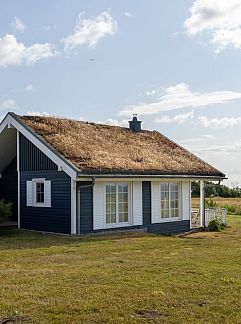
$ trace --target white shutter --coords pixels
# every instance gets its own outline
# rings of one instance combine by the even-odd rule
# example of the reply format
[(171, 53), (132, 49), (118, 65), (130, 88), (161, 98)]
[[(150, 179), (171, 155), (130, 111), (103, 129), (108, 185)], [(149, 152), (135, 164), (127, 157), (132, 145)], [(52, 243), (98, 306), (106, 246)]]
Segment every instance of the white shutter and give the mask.
[(26, 188), (26, 206), (32, 206), (33, 204), (33, 182), (31, 181), (27, 181)]
[(182, 191), (182, 193), (180, 198), (182, 210), (182, 214), (181, 215), (183, 220), (188, 220), (190, 219), (191, 211), (191, 194), (190, 185), (190, 181), (184, 181), (186, 182), (182, 182), (182, 187), (181, 185)]
[(142, 203), (142, 183), (140, 180), (139, 182), (135, 181), (133, 183), (133, 194), (132, 198), (133, 210), (133, 225), (142, 225), (143, 223)]
[(151, 195), (151, 200), (152, 206), (151, 207), (152, 213), (152, 218), (151, 222), (154, 223), (159, 223), (161, 222), (160, 207), (160, 183), (158, 182), (152, 182), (151, 188), (152, 186)]
[(44, 181), (44, 207), (51, 207), (51, 181), (47, 180), (49, 181)]
[(105, 187), (103, 183), (100, 183), (96, 182), (93, 188), (93, 228), (94, 230), (103, 229), (105, 228)]

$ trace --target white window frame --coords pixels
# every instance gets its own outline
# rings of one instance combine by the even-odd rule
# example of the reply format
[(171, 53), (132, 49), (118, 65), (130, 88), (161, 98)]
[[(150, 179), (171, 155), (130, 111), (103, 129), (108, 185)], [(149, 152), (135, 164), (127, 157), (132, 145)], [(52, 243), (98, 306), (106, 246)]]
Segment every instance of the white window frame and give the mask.
[[(26, 182), (30, 184), (29, 190), (30, 188), (30, 194), (28, 191), (28, 187), (27, 190), (27, 194), (26, 192), (27, 198), (27, 206), (34, 207), (51, 207), (51, 181), (44, 178), (36, 178)], [(43, 183), (44, 185), (44, 202), (37, 202), (37, 183)], [(30, 195), (29, 197), (27, 196)]]
[[(181, 182), (177, 181), (175, 182), (159, 182), (159, 192), (160, 210), (160, 221), (163, 222), (169, 222), (178, 221), (182, 219), (182, 191)], [(168, 185), (169, 201), (169, 217), (164, 218), (163, 216), (162, 218), (161, 200), (161, 185), (164, 184)], [(178, 186), (178, 217), (170, 217), (171, 211), (171, 202), (170, 197), (171, 189), (170, 191), (171, 186), (170, 185), (172, 184), (177, 184)]]
[[(127, 226), (132, 226), (132, 222), (131, 203), (132, 199), (131, 197), (132, 191), (132, 187), (130, 182), (122, 181), (123, 182), (119, 181), (117, 182), (108, 182), (104, 183), (104, 220), (105, 228), (128, 227)], [(112, 185), (115, 184), (116, 188), (116, 220), (118, 220), (116, 223), (106, 223), (106, 189), (107, 185)], [(118, 216), (119, 218), (118, 211), (118, 185), (120, 185), (121, 184), (127, 184), (128, 188), (128, 222), (119, 222), (119, 221)]]

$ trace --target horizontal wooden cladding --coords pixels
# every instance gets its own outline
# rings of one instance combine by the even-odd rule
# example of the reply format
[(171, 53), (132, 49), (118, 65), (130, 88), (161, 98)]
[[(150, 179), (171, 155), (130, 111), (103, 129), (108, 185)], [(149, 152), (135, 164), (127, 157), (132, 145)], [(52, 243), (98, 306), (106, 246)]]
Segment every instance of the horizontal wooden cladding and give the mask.
[(161, 223), (151, 224), (147, 226), (147, 232), (157, 233), (162, 234), (170, 234), (181, 233), (186, 232), (190, 230), (190, 220), (181, 220), (183, 221), (165, 222)]
[(76, 199), (80, 199), (80, 234), (89, 233), (93, 231), (93, 188), (91, 187), (85, 187), (81, 188), (83, 186), (89, 185), (92, 183), (90, 182), (82, 182), (79, 185), (80, 190), (80, 194), (79, 198)]
[(51, 170), (57, 170), (58, 168), (56, 164), (51, 160), (41, 151), (24, 136), (21, 133), (19, 138), (20, 158), (20, 171), (30, 171)]
[[(52, 232), (70, 234), (71, 232), (71, 178), (63, 172), (53, 171), (42, 171), (28, 172), (22, 171), (20, 174), (21, 198), (21, 202), (20, 206), (21, 210), (21, 215), (20, 220), (21, 224), (21, 228)], [(26, 185), (27, 181), (30, 181), (34, 178), (44, 178), (51, 181), (51, 199), (52, 203), (51, 208), (45, 207), (26, 207)]]

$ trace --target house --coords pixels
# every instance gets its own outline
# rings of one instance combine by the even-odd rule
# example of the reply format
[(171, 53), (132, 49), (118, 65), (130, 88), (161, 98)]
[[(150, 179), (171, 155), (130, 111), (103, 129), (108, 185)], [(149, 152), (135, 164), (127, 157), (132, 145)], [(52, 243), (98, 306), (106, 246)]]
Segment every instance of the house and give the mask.
[(113, 229), (143, 228), (149, 232), (166, 233), (174, 233), (188, 231), (191, 225), (191, 181), (201, 181), (201, 200), (200, 205), (203, 213), (204, 207), (203, 181), (219, 181), (225, 178), (224, 174), (156, 131), (142, 130), (140, 121), (135, 117), (129, 122), (130, 128), (118, 127), (52, 117), (20, 116), (10, 112), (5, 117), (0, 125), (0, 197), (13, 202), (15, 207), (13, 217), (18, 223), (19, 228), (42, 231), (71, 234), (81, 234)]

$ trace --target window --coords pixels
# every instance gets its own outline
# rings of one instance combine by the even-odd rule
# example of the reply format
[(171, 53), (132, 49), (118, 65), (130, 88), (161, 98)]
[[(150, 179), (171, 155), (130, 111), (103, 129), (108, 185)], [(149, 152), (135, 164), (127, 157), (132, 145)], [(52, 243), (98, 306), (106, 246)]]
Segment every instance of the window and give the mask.
[(36, 182), (36, 203), (44, 203), (44, 182)]
[(51, 207), (51, 181), (43, 179), (32, 179), (32, 181), (27, 181), (26, 186), (26, 197), (27, 199), (26, 204), (27, 206), (36, 207)]
[(161, 218), (163, 219), (174, 218), (178, 218), (179, 216), (179, 187), (180, 187), (179, 183), (161, 183), (160, 188), (161, 209)]
[(128, 183), (112, 183), (106, 185), (106, 224), (121, 224), (128, 223), (129, 221), (129, 192)]

